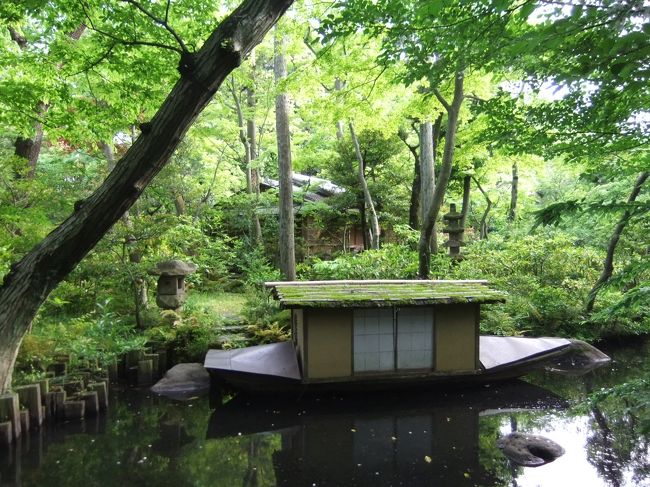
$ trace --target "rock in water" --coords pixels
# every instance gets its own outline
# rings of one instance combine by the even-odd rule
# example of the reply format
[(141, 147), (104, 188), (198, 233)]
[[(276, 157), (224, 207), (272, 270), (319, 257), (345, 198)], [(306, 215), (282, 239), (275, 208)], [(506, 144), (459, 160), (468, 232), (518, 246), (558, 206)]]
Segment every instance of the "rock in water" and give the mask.
[(173, 367), (166, 372), (163, 378), (156, 383), (151, 389), (154, 393), (178, 399), (187, 399), (191, 397), (203, 394), (208, 392), (210, 387), (210, 376), (201, 363), (182, 363)]
[(565, 451), (561, 446), (549, 439), (542, 436), (521, 433), (516, 432), (501, 438), (497, 442), (497, 446), (508, 459), (520, 465), (532, 467), (540, 466), (551, 462), (565, 453)]

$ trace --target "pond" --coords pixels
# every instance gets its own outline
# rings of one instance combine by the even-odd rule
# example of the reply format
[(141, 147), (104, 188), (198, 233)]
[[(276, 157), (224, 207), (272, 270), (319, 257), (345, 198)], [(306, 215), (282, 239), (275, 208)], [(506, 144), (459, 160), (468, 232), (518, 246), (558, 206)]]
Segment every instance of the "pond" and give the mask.
[[(0, 452), (0, 485), (47, 486), (139, 485), (166, 486), (420, 486), (556, 486), (578, 484), (588, 486), (650, 486), (650, 437), (623, 399), (594, 404), (583, 401), (587, 394), (631, 379), (648, 376), (650, 341), (606, 350), (614, 359), (612, 363), (579, 377), (542, 372), (513, 383), (468, 390), (416, 394), (306, 397), (296, 401), (264, 401), (235, 397), (214, 413), (205, 397), (181, 403), (157, 397), (141, 389), (113, 389), (109, 413), (97, 419), (50, 425), (25, 437), (14, 449)], [(496, 439), (515, 430), (542, 435), (562, 445), (567, 452), (554, 462), (537, 468), (516, 467), (509, 462), (496, 446)]]

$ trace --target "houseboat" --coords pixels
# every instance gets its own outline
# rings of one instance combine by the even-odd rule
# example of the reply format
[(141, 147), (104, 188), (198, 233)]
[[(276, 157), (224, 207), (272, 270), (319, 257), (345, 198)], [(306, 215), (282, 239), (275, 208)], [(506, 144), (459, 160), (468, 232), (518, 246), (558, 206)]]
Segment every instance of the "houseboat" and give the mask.
[(571, 353), (580, 355), (584, 364), (597, 365), (610, 360), (606, 355), (584, 342), (559, 338), (538, 338), (479, 336), (480, 306), (505, 301), (505, 294), (490, 287), (487, 281), (367, 280), (362, 281), (305, 281), (271, 282), (265, 284), (282, 308), (291, 310), (292, 341), (228, 350), (211, 350), (207, 353), (204, 366), (210, 373), (214, 385), (226, 383), (235, 388), (254, 392), (364, 390), (483, 383), (518, 377), (549, 361)]

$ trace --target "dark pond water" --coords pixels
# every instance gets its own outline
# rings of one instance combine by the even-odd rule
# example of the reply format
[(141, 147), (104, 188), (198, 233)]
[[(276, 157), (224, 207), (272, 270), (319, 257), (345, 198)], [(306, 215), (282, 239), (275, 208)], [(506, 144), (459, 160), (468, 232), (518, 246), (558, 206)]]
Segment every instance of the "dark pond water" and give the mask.
[[(49, 426), (23, 439), (16, 449), (0, 452), (0, 485), (51, 486), (275, 486), (554, 486), (650, 486), (650, 436), (642, 434), (642, 424), (623, 398), (588, 406), (583, 400), (589, 392), (650, 374), (649, 342), (608, 350), (615, 362), (581, 377), (542, 373), (511, 384), (442, 393), (328, 397), (289, 402), (250, 401), (238, 396), (213, 413), (206, 397), (183, 403), (156, 397), (143, 390), (113, 390), (109, 415), (95, 420)], [(562, 445), (567, 453), (554, 462), (538, 468), (513, 467), (496, 447), (496, 439), (515, 430), (543, 435)]]

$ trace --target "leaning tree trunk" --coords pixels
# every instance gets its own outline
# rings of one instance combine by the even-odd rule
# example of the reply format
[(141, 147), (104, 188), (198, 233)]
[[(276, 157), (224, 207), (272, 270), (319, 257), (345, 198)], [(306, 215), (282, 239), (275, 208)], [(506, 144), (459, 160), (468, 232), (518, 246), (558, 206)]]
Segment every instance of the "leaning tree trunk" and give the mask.
[(349, 122), (349, 127), (359, 167), (357, 173), (358, 181), (364, 194), (364, 205), (367, 211), (370, 222), (370, 245), (372, 249), (379, 249), (380, 239), (380, 229), (377, 214), (375, 208), (367, 183), (364, 172), (364, 162), (358, 139), (355, 132), (353, 123)]
[(518, 173), (518, 167), (517, 162), (514, 162), (512, 166), (511, 196), (509, 209), (508, 214), (508, 220), (512, 222), (516, 219), (517, 204), (518, 198), (518, 182), (519, 178)]
[[(293, 201), (293, 178), (289, 121), (289, 106), (288, 95), (284, 92), (279, 92), (276, 97), (276, 131), (278, 154), (279, 196), (279, 244), (280, 268), (286, 280), (295, 280), (296, 276), (295, 263), (295, 247)], [(275, 42), (274, 75), (277, 86), (287, 77), (287, 69), (281, 41), (276, 31)]]
[(0, 289), (0, 392), (10, 388), (13, 367), (21, 341), (40, 306), (60, 281), (64, 279), (112, 226), (133, 204), (158, 172), (164, 167), (192, 123), (214, 95), (223, 81), (270, 29), (289, 6), (293, 0), (246, 0), (216, 28), (199, 51), (194, 54), (185, 53), (180, 69), (183, 74), (150, 122), (142, 126), (142, 134), (119, 162), (101, 186), (76, 208), (74, 213), (56, 228), (22, 259), (11, 267)]
[[(601, 275), (596, 283), (589, 293), (585, 309), (587, 313), (591, 313), (593, 309), (597, 295), (601, 287), (611, 278), (614, 268), (614, 257), (616, 248), (619, 240), (624, 230), (632, 215), (632, 211), (628, 209), (624, 213), (619, 220), (609, 241)], [(633, 189), (628, 198), (627, 203), (634, 203), (639, 194), (643, 185), (649, 176), (650, 172), (641, 172), (638, 177)]]
[(464, 98), (463, 86), (464, 82), (464, 75), (462, 71), (456, 73), (454, 87), (454, 92), (453, 99), (451, 104), (441, 95), (437, 89), (432, 87), (432, 91), (438, 100), (443, 106), (447, 113), (447, 126), (445, 138), (445, 144), (443, 154), (442, 165), (432, 199), (429, 207), (423, 208), (422, 213), (424, 215), (419, 246), (419, 264), (418, 275), (420, 279), (428, 279), (430, 270), (430, 254), (424, 253), (425, 223), (433, 224), (437, 218), (447, 187), (452, 169), (454, 149), (461, 105)]

